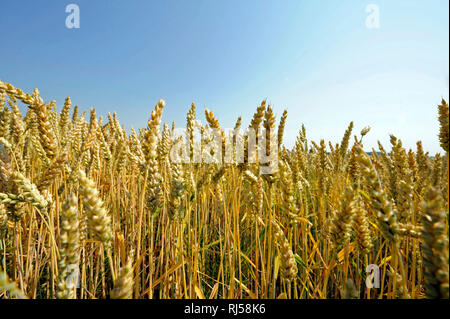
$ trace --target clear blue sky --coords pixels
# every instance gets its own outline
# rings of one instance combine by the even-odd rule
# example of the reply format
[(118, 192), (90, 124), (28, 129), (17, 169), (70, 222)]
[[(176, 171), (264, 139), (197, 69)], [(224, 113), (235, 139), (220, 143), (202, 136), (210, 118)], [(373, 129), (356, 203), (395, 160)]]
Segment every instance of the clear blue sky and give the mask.
[[(437, 105), (442, 97), (449, 98), (449, 0), (337, 0), (249, 1), (189, 0), (180, 1), (94, 0), (2, 1), (0, 5), (0, 79), (30, 92), (37, 86), (45, 100), (57, 99), (59, 110), (68, 94), (81, 109), (96, 108), (100, 116), (115, 111), (124, 126), (144, 127), (152, 109), (159, 98), (167, 100), (163, 120), (183, 128), (190, 103), (195, 101), (202, 120), (204, 107), (214, 110), (223, 127), (233, 127), (237, 116), (241, 115), (246, 127), (258, 103), (265, 98), (273, 105), (278, 119), (285, 107), (289, 113), (285, 136), (286, 145), (291, 146), (303, 122), (306, 126), (308, 138), (315, 140), (324, 139), (339, 142), (349, 122), (353, 120), (358, 134), (362, 127), (369, 125), (373, 128), (364, 140), (367, 151), (379, 140), (389, 149), (389, 133), (402, 139), (404, 146), (415, 148), (416, 140), (422, 140), (425, 149), (431, 153), (441, 152), (438, 141)], [(71, 3), (80, 5), (80, 29), (67, 29), (65, 6)], [(367, 29), (365, 22), (368, 15), (364, 10), (369, 3), (378, 4), (380, 11), (380, 29)]]

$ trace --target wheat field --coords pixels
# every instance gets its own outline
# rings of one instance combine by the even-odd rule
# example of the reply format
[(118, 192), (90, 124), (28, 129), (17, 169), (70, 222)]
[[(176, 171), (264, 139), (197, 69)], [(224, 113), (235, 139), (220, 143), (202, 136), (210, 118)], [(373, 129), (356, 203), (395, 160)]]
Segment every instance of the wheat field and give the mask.
[[(114, 112), (104, 119), (97, 116), (95, 108), (81, 114), (68, 97), (58, 112), (55, 101), (44, 102), (37, 89), (28, 94), (8, 83), (0, 81), (0, 298), (125, 299), (129, 298), (156, 299), (180, 298), (305, 299), (449, 298), (448, 210), (449, 206), (449, 107), (445, 100), (435, 109), (442, 154), (427, 154), (418, 140), (416, 150), (405, 150), (400, 138), (391, 135), (390, 144), (368, 152), (363, 151), (364, 138), (371, 128), (355, 133), (351, 122), (337, 145), (322, 140), (315, 142), (307, 139), (306, 128), (302, 126), (292, 150), (283, 146), (283, 133), (287, 117), (286, 110), (277, 121), (271, 106), (264, 101), (257, 107), (249, 128), (262, 131), (264, 136), (275, 136), (275, 143), (265, 143), (270, 165), (276, 164), (277, 170), (261, 173), (261, 163), (250, 160), (252, 153), (244, 137), (244, 160), (213, 163), (174, 161), (170, 155), (173, 146), (181, 140), (174, 135), (174, 125), (160, 123), (165, 104), (161, 99), (149, 115), (148, 127), (127, 133)], [(204, 110), (208, 124), (202, 125), (196, 118), (197, 107), (193, 103), (186, 115), (186, 147), (190, 150), (201, 149), (214, 128), (223, 138), (224, 130), (212, 111)], [(379, 268), (379, 277), (366, 270), (369, 264)], [(238, 118), (234, 130), (248, 128)], [(26, 106), (27, 114), (21, 114), (19, 104)], [(193, 138), (196, 130), (202, 132), (200, 140)], [(236, 153), (237, 136), (231, 149)], [(366, 283), (375, 278), (373, 288)]]

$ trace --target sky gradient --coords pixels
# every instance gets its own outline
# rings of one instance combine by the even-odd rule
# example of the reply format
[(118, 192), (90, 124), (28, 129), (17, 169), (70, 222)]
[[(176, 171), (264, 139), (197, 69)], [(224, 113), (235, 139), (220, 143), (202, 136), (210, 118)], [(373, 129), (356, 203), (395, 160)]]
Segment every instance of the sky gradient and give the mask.
[[(99, 116), (115, 111), (124, 127), (144, 127), (158, 99), (163, 98), (167, 102), (162, 120), (184, 128), (186, 115), (192, 101), (197, 104), (197, 117), (204, 122), (203, 108), (212, 109), (224, 128), (233, 127), (238, 116), (242, 116), (243, 126), (247, 126), (257, 106), (265, 98), (273, 107), (278, 120), (283, 110), (288, 109), (285, 144), (291, 147), (303, 122), (309, 139), (339, 142), (350, 121), (354, 121), (356, 135), (366, 125), (373, 127), (364, 140), (365, 149), (370, 151), (379, 140), (390, 150), (389, 133), (403, 140), (404, 147), (415, 149), (416, 141), (422, 140), (425, 151), (443, 153), (438, 140), (437, 103), (449, 97), (449, 0), (368, 0), (223, 1), (213, 0), (169, 1), (117, 0), (27, 1), (19, 0), (0, 2), (0, 28), (2, 43), (0, 49), (0, 79), (28, 92), (38, 87), (45, 101), (56, 99), (59, 111), (67, 95), (83, 110), (95, 107)], [(80, 9), (80, 29), (66, 29), (66, 5), (76, 3)], [(366, 28), (366, 6), (371, 3), (378, 5), (380, 12), (380, 29)]]

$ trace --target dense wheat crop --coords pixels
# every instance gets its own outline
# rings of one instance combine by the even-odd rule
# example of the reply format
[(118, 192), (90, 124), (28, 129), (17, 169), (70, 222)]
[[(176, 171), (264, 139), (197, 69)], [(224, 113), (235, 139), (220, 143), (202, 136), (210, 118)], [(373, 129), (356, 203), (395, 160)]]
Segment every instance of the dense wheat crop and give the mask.
[[(220, 138), (227, 135), (212, 111), (204, 111), (208, 124), (202, 125), (196, 118), (197, 109), (193, 103), (187, 114), (187, 148), (222, 156), (222, 161), (205, 163), (193, 161), (195, 153), (189, 152), (190, 163), (175, 161), (171, 151), (182, 139), (175, 136), (174, 128), (160, 122), (165, 103), (160, 100), (150, 114), (147, 128), (125, 132), (115, 113), (104, 120), (94, 110), (81, 114), (68, 97), (59, 112), (55, 102), (44, 102), (37, 89), (30, 95), (0, 80), (0, 298), (312, 298), (449, 298), (448, 234), (449, 106), (444, 100), (436, 110), (436, 125), (441, 127), (439, 138), (444, 154), (425, 154), (419, 141), (415, 150), (405, 150), (399, 137), (391, 136), (389, 149), (383, 145), (369, 153), (363, 151), (364, 136), (369, 133), (369, 127), (354, 136), (352, 121), (339, 144), (309, 141), (302, 125), (293, 150), (283, 147), (283, 133), (287, 111), (277, 120), (270, 106), (264, 101), (258, 106), (248, 127), (262, 132), (266, 142), (258, 156), (269, 155), (265, 164), (253, 160), (248, 137), (235, 136), (231, 142), (232, 156), (237, 153), (237, 145), (243, 141), (243, 161), (223, 160), (229, 145), (222, 141), (218, 150), (204, 148), (215, 129)], [(379, 267), (379, 287), (368, 288), (366, 267), (372, 264)], [(21, 114), (19, 104), (26, 105), (27, 114)], [(234, 131), (238, 132), (242, 123), (238, 117)], [(194, 130), (203, 133), (200, 139), (194, 138)], [(275, 165), (277, 170), (260, 170)]]

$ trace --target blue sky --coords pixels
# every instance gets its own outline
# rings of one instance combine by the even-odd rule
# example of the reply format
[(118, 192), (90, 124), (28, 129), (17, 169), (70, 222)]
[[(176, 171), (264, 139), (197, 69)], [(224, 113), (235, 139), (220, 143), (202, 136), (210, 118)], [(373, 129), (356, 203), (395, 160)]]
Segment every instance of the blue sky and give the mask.
[[(45, 100), (56, 100), (60, 109), (67, 95), (82, 109), (96, 108), (99, 116), (115, 111), (124, 127), (144, 127), (152, 109), (160, 97), (167, 100), (163, 120), (184, 128), (186, 114), (191, 103), (196, 102), (199, 119), (204, 119), (203, 111), (205, 107), (214, 111), (224, 128), (232, 127), (240, 114), (246, 127), (259, 103), (265, 98), (273, 106), (278, 119), (285, 108), (289, 111), (284, 142), (291, 147), (303, 122), (309, 139), (339, 142), (350, 121), (354, 120), (356, 133), (369, 124), (372, 129), (365, 139), (365, 149), (370, 150), (379, 139), (389, 150), (389, 133), (400, 137), (407, 148), (415, 148), (416, 140), (422, 140), (425, 149), (431, 153), (442, 152), (438, 140), (437, 105), (443, 97), (449, 99), (449, 0), (325, 0), (241, 1), (197, 0), (171, 1), (115, 0), (1, 1), (0, 8), (0, 79), (30, 92), (37, 86)], [(67, 14), (64, 9), (72, 2), (80, 7), (80, 29), (68, 29), (65, 25)], [(380, 29), (366, 28), (366, 5), (375, 3), (380, 9)]]

